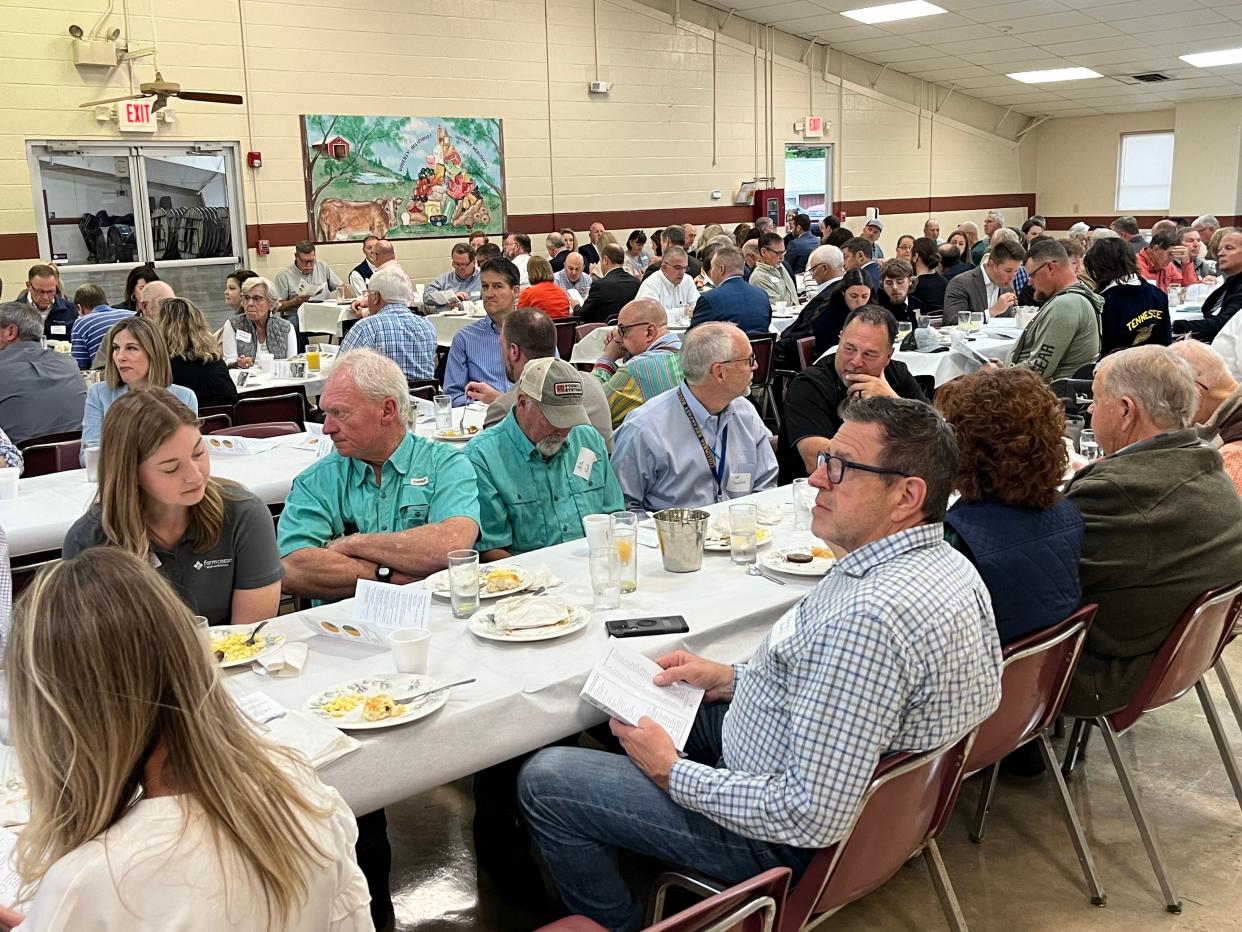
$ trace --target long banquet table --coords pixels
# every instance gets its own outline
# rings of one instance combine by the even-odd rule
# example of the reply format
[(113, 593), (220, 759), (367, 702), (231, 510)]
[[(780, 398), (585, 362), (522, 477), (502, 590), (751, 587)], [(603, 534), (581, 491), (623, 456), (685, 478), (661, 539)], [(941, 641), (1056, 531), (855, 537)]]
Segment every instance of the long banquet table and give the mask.
[[(604, 715), (577, 696), (590, 670), (605, 655), (609, 642), (603, 622), (617, 618), (683, 614), (690, 628), (687, 634), (637, 638), (627, 642), (650, 657), (683, 648), (725, 663), (746, 659), (775, 620), (814, 586), (818, 579), (783, 575), (784, 587), (749, 575), (725, 553), (706, 553), (700, 572), (679, 575), (663, 571), (659, 550), (638, 546), (639, 580), (637, 592), (622, 596), (621, 610), (594, 612), (586, 628), (563, 638), (535, 643), (495, 643), (471, 635), (464, 620), (453, 619), (447, 599), (434, 598), (429, 623), (432, 636), (428, 675), (445, 683), (476, 676), (476, 683), (454, 688), (446, 705), (426, 718), (384, 730), (351, 732), (363, 747), (319, 770), (321, 778), (338, 789), (357, 814), (383, 807), (529, 751), (603, 721)], [(261, 691), (288, 708), (298, 709), (316, 692), (364, 675), (395, 672), (393, 657), (388, 650), (310, 634), (298, 615), (349, 621), (353, 599), (278, 618), (268, 627), (309, 643), (309, 660), (301, 673), (292, 678), (268, 678), (247, 670), (230, 676), (230, 688)], [(531, 568), (547, 567), (564, 583), (551, 591), (586, 608), (591, 602), (586, 540), (577, 540), (503, 561)], [(783, 522), (771, 528), (775, 540), (758, 552), (809, 539), (809, 532), (794, 530), (789, 486), (738, 499), (784, 507)], [(706, 509), (720, 515), (729, 502)]]

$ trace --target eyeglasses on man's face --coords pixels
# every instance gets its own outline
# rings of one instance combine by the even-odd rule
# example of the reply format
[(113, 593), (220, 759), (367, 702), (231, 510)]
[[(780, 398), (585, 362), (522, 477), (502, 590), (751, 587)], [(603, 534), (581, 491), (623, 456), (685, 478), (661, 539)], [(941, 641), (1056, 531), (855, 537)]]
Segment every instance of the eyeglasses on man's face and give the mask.
[(654, 326), (648, 322), (636, 322), (628, 325), (616, 324), (616, 330), (618, 335), (624, 337), (626, 333), (636, 328)]
[(749, 356), (732, 358), (720, 361), (721, 365), (738, 362), (746, 362), (750, 368), (755, 368), (756, 364), (756, 355), (752, 352)]
[(843, 481), (846, 471), (852, 469), (858, 471), (879, 475), (892, 475), (907, 478), (912, 478), (909, 474), (896, 470), (865, 464), (858, 463), (833, 454), (821, 452), (817, 458), (817, 469), (825, 469), (828, 481), (833, 485), (838, 485)]

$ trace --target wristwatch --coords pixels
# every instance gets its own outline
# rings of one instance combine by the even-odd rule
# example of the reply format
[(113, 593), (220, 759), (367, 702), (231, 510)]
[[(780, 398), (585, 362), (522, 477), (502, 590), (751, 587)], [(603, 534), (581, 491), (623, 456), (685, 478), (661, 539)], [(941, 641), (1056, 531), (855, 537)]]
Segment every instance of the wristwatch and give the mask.
[(391, 582), (393, 571), (390, 567), (381, 565), (376, 567), (375, 576), (377, 581), (384, 582)]

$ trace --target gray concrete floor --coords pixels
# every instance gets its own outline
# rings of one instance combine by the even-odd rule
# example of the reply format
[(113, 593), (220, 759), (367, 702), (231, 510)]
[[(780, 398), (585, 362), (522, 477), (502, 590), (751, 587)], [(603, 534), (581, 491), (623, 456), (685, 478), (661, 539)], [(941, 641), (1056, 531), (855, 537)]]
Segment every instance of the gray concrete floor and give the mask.
[[(1185, 906), (1180, 916), (1169, 916), (1102, 740), (1094, 734), (1088, 753), (1068, 784), (1109, 900), (1105, 908), (1092, 907), (1048, 780), (1027, 786), (999, 780), (983, 845), (970, 843), (966, 828), (978, 795), (978, 779), (964, 786), (955, 817), (938, 844), (970, 928), (976, 932), (1038, 932), (1048, 930), (1220, 932), (1242, 929), (1242, 815), (1194, 692), (1148, 716), (1120, 740), (1145, 810), (1163, 847), (1173, 883)], [(533, 929), (537, 921), (500, 903), (492, 891), (476, 882), (470, 827), (472, 808), (468, 781), (460, 781), (388, 809), (394, 854), (393, 885), (399, 932), (445, 932), (460, 929), (494, 932)], [(934, 930), (947, 928), (922, 859), (915, 859), (876, 892), (831, 918), (823, 927), (835, 930)], [(1242, 735), (1212, 674), (1207, 677), (1236, 759), (1242, 762)], [(1241, 641), (1225, 655), (1235, 685), (1242, 687)]]

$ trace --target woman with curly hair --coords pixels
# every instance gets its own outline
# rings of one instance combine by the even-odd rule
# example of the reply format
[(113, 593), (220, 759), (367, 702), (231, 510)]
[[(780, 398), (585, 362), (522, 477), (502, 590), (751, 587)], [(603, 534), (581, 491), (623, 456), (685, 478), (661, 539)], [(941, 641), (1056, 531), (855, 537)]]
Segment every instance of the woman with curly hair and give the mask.
[(974, 563), (990, 592), (1002, 644), (1058, 623), (1081, 604), (1079, 572), (1084, 523), (1077, 509), (1060, 495), (1059, 487), (1069, 462), (1062, 436), (1065, 428), (1064, 410), (1054, 393), (1030, 370), (1015, 368), (989, 368), (946, 384), (936, 394), (936, 405), (955, 430), (959, 449), (958, 502), (948, 511), (945, 521), (950, 542)]

